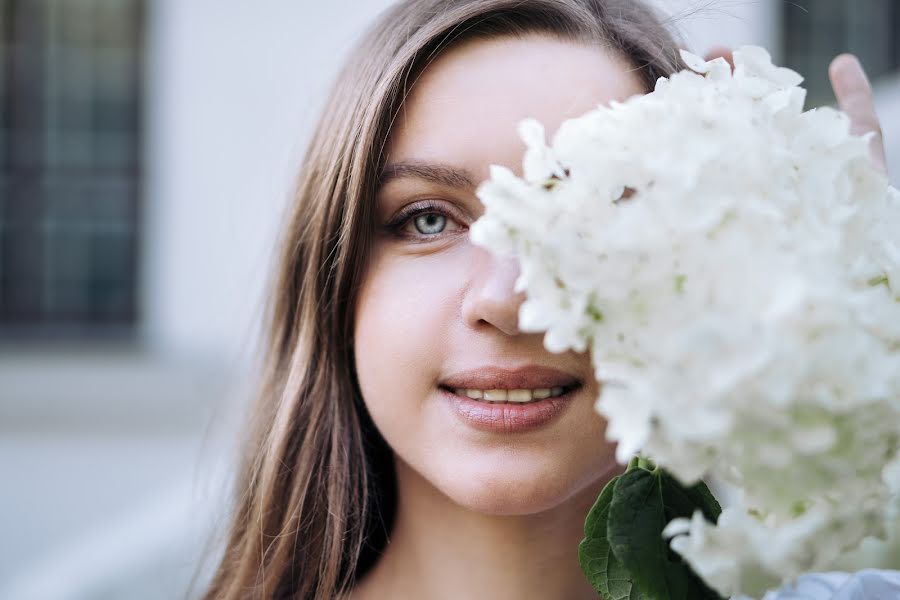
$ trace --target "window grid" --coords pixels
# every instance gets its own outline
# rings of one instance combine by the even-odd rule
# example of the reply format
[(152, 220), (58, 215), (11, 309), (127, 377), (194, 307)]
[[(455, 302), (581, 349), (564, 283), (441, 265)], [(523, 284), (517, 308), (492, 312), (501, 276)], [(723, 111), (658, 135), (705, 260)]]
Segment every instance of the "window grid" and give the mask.
[(0, 219), (0, 331), (40, 334), (62, 332), (83, 336), (106, 329), (130, 329), (135, 320), (138, 217), (142, 3), (138, 0), (0, 0)]

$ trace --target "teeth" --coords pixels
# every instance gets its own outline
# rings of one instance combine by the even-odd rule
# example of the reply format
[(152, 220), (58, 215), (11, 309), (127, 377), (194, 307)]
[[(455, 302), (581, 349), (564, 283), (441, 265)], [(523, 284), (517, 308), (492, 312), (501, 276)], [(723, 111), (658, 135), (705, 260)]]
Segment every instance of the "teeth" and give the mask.
[(460, 388), (454, 389), (454, 393), (460, 396), (466, 396), (473, 399), (482, 400), (489, 402), (499, 402), (524, 403), (533, 401), (562, 395), (564, 391), (564, 387), (558, 386), (551, 388), (525, 389), (493, 389), (489, 390), (467, 389)]

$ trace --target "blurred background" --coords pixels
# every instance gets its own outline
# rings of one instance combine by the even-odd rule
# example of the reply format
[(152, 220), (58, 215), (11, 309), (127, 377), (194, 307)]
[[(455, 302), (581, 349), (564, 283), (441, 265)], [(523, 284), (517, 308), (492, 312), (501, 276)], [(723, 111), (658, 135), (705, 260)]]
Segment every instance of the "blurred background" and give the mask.
[[(217, 546), (205, 543), (210, 532), (221, 530), (226, 489), (242, 410), (255, 382), (264, 292), (293, 174), (330, 83), (349, 45), (390, 1), (232, 0), (0, 0), (0, 599), (167, 599), (183, 597), (205, 551), (215, 556)], [(805, 75), (810, 107), (834, 102), (825, 70), (831, 57), (846, 50), (858, 54), (873, 81), (894, 183), (900, 170), (900, 3), (894, 0), (657, 0), (693, 51), (752, 43), (769, 47), (776, 61)]]

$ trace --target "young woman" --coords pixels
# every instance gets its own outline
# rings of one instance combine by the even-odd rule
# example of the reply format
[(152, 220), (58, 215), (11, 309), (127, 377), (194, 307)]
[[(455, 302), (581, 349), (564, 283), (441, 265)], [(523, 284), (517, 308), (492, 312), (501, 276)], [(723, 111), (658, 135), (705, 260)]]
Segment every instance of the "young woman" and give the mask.
[[(226, 552), (205, 597), (209, 599), (270, 598), (560, 599), (597, 598), (580, 571), (576, 555), (585, 516), (602, 487), (619, 469), (593, 404), (599, 392), (587, 355), (548, 353), (540, 336), (517, 331), (517, 310), (523, 298), (511, 290), (518, 271), (514, 261), (499, 260), (469, 242), (466, 229), (483, 211), (474, 191), (493, 163), (519, 170), (523, 149), (515, 124), (527, 115), (541, 120), (551, 135), (560, 122), (604, 103), (649, 91), (657, 79), (679, 69), (678, 46), (651, 10), (635, 0), (406, 0), (384, 14), (353, 52), (338, 81), (305, 158), (284, 243), (271, 312), (271, 346), (264, 386), (253, 409)], [(836, 90), (862, 129), (876, 128), (864, 75), (852, 59), (837, 62)]]

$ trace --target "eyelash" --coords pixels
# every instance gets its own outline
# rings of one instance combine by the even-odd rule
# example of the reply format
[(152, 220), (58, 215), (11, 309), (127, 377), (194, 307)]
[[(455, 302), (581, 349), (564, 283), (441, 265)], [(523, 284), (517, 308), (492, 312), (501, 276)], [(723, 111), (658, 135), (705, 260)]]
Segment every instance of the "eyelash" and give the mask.
[(441, 206), (438, 202), (432, 201), (425, 201), (420, 203), (414, 204), (406, 207), (390, 222), (385, 226), (389, 231), (398, 237), (423, 241), (429, 241), (437, 238), (447, 232), (429, 235), (423, 234), (410, 234), (403, 231), (407, 224), (419, 216), (429, 214), (437, 214), (443, 216), (448, 219), (448, 227), (451, 220), (459, 223), (460, 219), (456, 218), (454, 214)]

